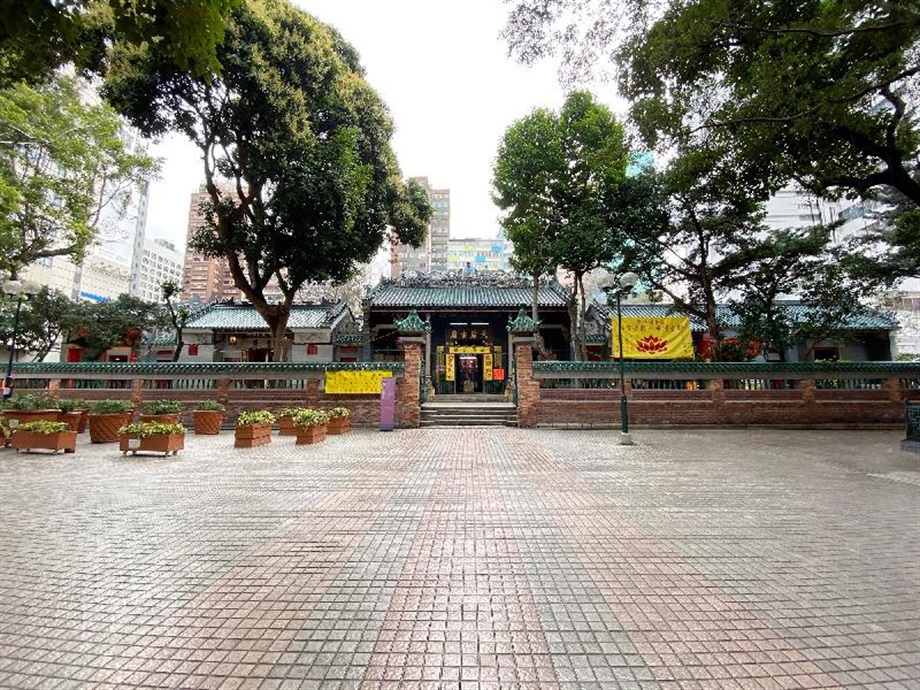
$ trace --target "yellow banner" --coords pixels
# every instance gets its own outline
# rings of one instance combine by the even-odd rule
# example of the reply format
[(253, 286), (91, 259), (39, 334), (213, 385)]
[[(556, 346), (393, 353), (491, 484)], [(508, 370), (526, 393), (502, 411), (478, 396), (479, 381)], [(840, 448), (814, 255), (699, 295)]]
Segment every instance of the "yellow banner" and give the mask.
[(454, 354), (485, 354), (491, 352), (492, 348), (488, 346), (449, 346), (448, 351)]
[(483, 381), (492, 381), (493, 377), (492, 372), (493, 368), (492, 366), (493, 362), (493, 358), (491, 354), (485, 354), (483, 357)]
[(386, 371), (372, 370), (374, 371), (327, 371), (325, 377), (325, 392), (329, 394), (381, 394), (381, 380), (392, 376), (392, 372)]
[[(693, 353), (690, 322), (689, 317), (664, 317), (660, 318), (642, 317), (623, 317), (623, 359), (670, 359), (693, 358)], [(620, 357), (617, 317), (611, 318), (611, 350), (615, 359)]]
[(445, 367), (446, 377), (445, 375), (447, 381), (455, 381), (455, 363), (456, 357), (452, 354), (446, 355)]

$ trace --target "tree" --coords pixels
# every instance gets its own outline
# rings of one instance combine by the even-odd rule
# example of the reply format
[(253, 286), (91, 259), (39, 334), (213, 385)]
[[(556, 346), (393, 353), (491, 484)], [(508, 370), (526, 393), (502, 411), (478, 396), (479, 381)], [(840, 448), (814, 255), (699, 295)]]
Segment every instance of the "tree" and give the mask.
[(849, 239), (848, 265), (851, 271), (869, 280), (874, 280), (889, 286), (904, 278), (920, 278), (920, 209), (898, 192), (890, 190), (877, 195), (876, 199), (880, 208), (867, 214), (870, 220), (874, 221), (864, 232)]
[(701, 129), (718, 138), (769, 192), (794, 179), (820, 195), (843, 189), (865, 195), (878, 186), (895, 187), (916, 205), (920, 203), (917, 157), (920, 150), (916, 95), (920, 74), (917, 53), (920, 36), (920, 7), (914, 2), (859, 0), (844, 3), (791, 0), (767, 3), (756, 0), (702, 0), (655, 2), (648, 0), (517, 0), (505, 31), (513, 52), (528, 62), (561, 49), (569, 73), (583, 76), (602, 57), (612, 58), (619, 71), (621, 92), (632, 101), (632, 115), (648, 144), (683, 142)]
[[(74, 302), (61, 292), (44, 287), (39, 294), (27, 301), (24, 300), (20, 312), (15, 348), (18, 353), (30, 352), (37, 361), (44, 360), (55, 346), (72, 332), (81, 321), (82, 305)], [(0, 305), (0, 342), (11, 342), (17, 301), (5, 296)]]
[(515, 244), (516, 266), (525, 268), (534, 276), (535, 288), (539, 274), (560, 267), (573, 273), (574, 285), (570, 305), (574, 349), (577, 357), (584, 359), (584, 314), (586, 310), (583, 278), (587, 273), (612, 259), (617, 247), (615, 228), (611, 227), (608, 204), (616, 188), (623, 182), (629, 157), (622, 126), (605, 106), (597, 103), (590, 93), (577, 91), (570, 93), (558, 115), (540, 109), (509, 127), (500, 146), (494, 173), (495, 201), (507, 213), (501, 221), (510, 240)]
[[(386, 238), (419, 246), (432, 212), (426, 191), (416, 182), (403, 183), (389, 142), (393, 127), (383, 102), (364, 80), (356, 52), (338, 33), (282, 0), (251, 0), (234, 9), (228, 20), (225, 41), (218, 48), (221, 76), (208, 80), (175, 69), (161, 57), (141, 47), (121, 50), (109, 71), (104, 92), (112, 104), (148, 136), (174, 130), (187, 136), (202, 152), (209, 201), (205, 227), (193, 238), (192, 247), (209, 256), (226, 258), (234, 282), (268, 324), (274, 339), (274, 360), (285, 356), (285, 333), (291, 305), (299, 288), (307, 282), (346, 281), (359, 263), (369, 261)], [(269, 303), (264, 290), (274, 279), (284, 297), (280, 303)]]
[(133, 190), (155, 170), (155, 161), (141, 152), (132, 151), (123, 137), (123, 124), (111, 108), (104, 104), (89, 104), (81, 98), (79, 81), (72, 77), (60, 76), (36, 90), (22, 83), (0, 92), (0, 270), (15, 278), (20, 269), (38, 259), (65, 255), (78, 263), (101, 223), (124, 216)]
[(96, 360), (108, 350), (113, 347), (125, 345), (135, 351), (145, 331), (151, 331), (163, 324), (163, 314), (159, 305), (122, 293), (114, 300), (86, 304), (81, 315), (81, 322), (76, 331), (85, 348), (85, 359)]
[(73, 63), (80, 69), (104, 72), (109, 45), (122, 42), (152, 46), (163, 56), (181, 69), (188, 69), (201, 76), (220, 70), (215, 51), (223, 37), (224, 17), (237, 0), (101, 0), (69, 0), (65, 2), (50, 2), (42, 0), (20, 0), (14, 9), (5, 9), (0, 20), (0, 87), (7, 87), (21, 81), (34, 84), (48, 79), (58, 67)]
[(176, 363), (181, 355), (184, 345), (183, 333), (191, 314), (189, 308), (184, 305), (176, 304), (175, 301), (180, 294), (181, 290), (179, 285), (172, 281), (168, 281), (161, 284), (161, 295), (165, 303), (167, 318), (176, 333), (176, 346), (173, 353), (172, 361)]

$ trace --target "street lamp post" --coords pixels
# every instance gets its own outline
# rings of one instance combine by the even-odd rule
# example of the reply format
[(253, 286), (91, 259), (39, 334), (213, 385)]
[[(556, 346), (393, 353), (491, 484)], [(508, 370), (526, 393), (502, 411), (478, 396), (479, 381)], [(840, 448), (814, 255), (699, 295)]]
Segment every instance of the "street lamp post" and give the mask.
[(12, 368), (15, 356), (15, 341), (18, 334), (19, 323), (22, 301), (38, 294), (41, 290), (41, 285), (31, 281), (20, 281), (16, 279), (9, 279), (2, 284), (2, 290), (7, 296), (16, 298), (17, 302), (11, 340), (9, 346), (9, 356), (3, 390), (3, 398), (10, 398), (13, 391)]
[(621, 275), (618, 280), (614, 281), (613, 276), (606, 277), (602, 284), (602, 288), (608, 292), (615, 287), (616, 293), (618, 352), (620, 379), (620, 410), (621, 432), (619, 441), (620, 445), (633, 445), (629, 430), (628, 403), (625, 387), (625, 362), (623, 346), (621, 299), (623, 294), (627, 294), (635, 286), (639, 279), (638, 275), (632, 272), (626, 272)]

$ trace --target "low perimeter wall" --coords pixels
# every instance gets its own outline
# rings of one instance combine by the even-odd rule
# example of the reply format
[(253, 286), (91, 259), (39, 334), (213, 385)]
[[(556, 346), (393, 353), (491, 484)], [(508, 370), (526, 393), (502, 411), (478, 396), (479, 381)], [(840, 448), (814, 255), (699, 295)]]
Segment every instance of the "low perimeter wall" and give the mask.
[[(861, 427), (904, 428), (906, 400), (920, 400), (920, 363), (849, 363), (828, 365), (745, 363), (668, 363), (626, 363), (624, 379), (630, 424), (641, 427), (696, 426)], [(620, 374), (618, 362), (532, 362), (528, 346), (516, 351), (519, 425), (587, 428), (620, 427)]]

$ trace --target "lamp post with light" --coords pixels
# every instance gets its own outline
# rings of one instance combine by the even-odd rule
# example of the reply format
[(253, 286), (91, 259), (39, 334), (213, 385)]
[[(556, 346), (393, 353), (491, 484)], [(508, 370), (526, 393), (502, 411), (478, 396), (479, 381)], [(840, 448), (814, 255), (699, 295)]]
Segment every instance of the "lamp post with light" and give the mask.
[(608, 295), (612, 289), (616, 295), (618, 347), (620, 379), (620, 414), (621, 424), (620, 445), (634, 445), (629, 432), (628, 403), (625, 388), (625, 363), (623, 347), (621, 299), (623, 294), (628, 294), (639, 280), (639, 276), (633, 272), (625, 272), (616, 279), (610, 274), (606, 275), (601, 279), (600, 286)]
[(35, 296), (41, 291), (42, 285), (31, 281), (21, 281), (17, 279), (9, 279), (2, 284), (2, 290), (8, 297), (17, 299), (12, 336), (9, 346), (9, 356), (3, 390), (3, 398), (10, 398), (13, 392), (12, 381), (12, 370), (15, 354), (15, 341), (18, 334), (19, 323), (22, 301)]

